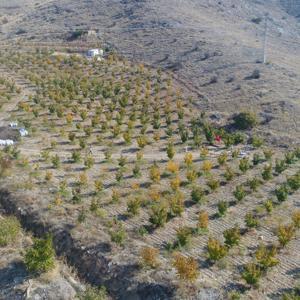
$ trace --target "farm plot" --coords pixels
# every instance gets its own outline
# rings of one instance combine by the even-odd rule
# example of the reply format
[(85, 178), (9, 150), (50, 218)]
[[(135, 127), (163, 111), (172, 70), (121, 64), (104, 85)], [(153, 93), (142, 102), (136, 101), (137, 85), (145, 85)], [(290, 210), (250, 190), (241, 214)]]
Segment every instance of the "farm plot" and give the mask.
[(22, 91), (20, 89), (16, 87), (15, 81), (13, 79), (11, 80), (7, 79), (3, 74), (1, 74), (0, 79), (0, 110), (3, 111), (4, 109), (4, 105), (10, 102), (11, 98), (17, 94), (18, 94)]
[[(243, 293), (244, 297), (279, 297), (286, 291), (295, 288), (299, 267), (299, 222), (300, 149), (281, 150), (265, 146), (254, 130), (238, 131), (224, 123), (214, 124), (207, 116), (208, 112), (196, 110), (194, 95), (180, 86), (171, 74), (130, 63), (112, 54), (103, 62), (92, 62), (80, 57), (53, 57), (49, 52), (35, 52), (21, 52), (1, 53), (0, 64), (31, 84), (21, 83), (24, 96), (10, 115), (10, 120), (16, 120), (30, 131), (30, 137), (26, 138), (15, 148), (5, 148), (1, 155), (1, 174), (5, 186), (9, 181), (11, 190), (24, 197), (16, 197), (16, 206), (52, 230), (58, 227), (64, 228), (81, 251), (84, 272), (88, 280), (97, 284), (106, 284), (109, 290), (118, 297), (152, 287), (153, 292), (162, 297), (188, 298), (206, 288), (222, 297)], [(246, 129), (255, 125), (256, 119), (251, 113), (241, 114), (235, 125)]]

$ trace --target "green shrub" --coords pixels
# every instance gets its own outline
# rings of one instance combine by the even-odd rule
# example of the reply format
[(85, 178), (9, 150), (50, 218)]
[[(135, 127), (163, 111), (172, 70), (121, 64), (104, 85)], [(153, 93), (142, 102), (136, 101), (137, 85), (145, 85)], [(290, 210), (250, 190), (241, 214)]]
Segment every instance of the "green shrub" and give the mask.
[(255, 253), (255, 257), (257, 262), (262, 269), (264, 270), (268, 268), (272, 267), (278, 264), (279, 262), (279, 260), (275, 257), (277, 254), (277, 252), (276, 247), (273, 246), (268, 248), (264, 245), (261, 244)]
[(188, 130), (184, 129), (180, 130), (179, 132), (182, 143), (185, 143), (189, 138), (189, 134)]
[(200, 133), (199, 135), (198, 133), (194, 135), (193, 138), (193, 144), (194, 148), (199, 148), (201, 145), (202, 139), (200, 135)]
[(249, 111), (245, 111), (238, 114), (233, 117), (234, 123), (235, 127), (242, 130), (250, 129), (256, 126), (258, 122), (257, 119), (257, 117), (255, 113)]
[(58, 169), (59, 168), (61, 164), (59, 156), (57, 154), (51, 158), (51, 160), (53, 167), (54, 168)]
[(260, 267), (258, 266), (254, 263), (250, 263), (246, 265), (245, 264), (244, 270), (242, 274), (242, 278), (246, 281), (247, 284), (257, 287), (262, 274)]
[(115, 173), (115, 177), (117, 182), (121, 182), (123, 180), (124, 176), (124, 170), (121, 168)]
[(225, 171), (224, 176), (227, 182), (231, 181), (235, 175), (234, 171), (229, 167), (227, 166)]
[(264, 206), (266, 210), (268, 213), (272, 212), (273, 208), (273, 204), (272, 200), (268, 199), (270, 200), (267, 200), (264, 204)]
[(74, 163), (79, 163), (81, 159), (81, 155), (79, 151), (76, 151), (72, 152), (72, 159)]
[(294, 154), (297, 159), (300, 159), (300, 147), (299, 147), (294, 150)]
[(227, 211), (228, 206), (227, 202), (223, 201), (220, 201), (220, 203), (219, 201), (217, 205), (218, 209), (218, 215), (221, 217), (225, 215)]
[(280, 187), (275, 190), (275, 194), (278, 200), (278, 201), (282, 202), (286, 200), (288, 195), (288, 190), (286, 184), (282, 184)]
[(83, 209), (79, 212), (77, 220), (80, 224), (85, 222), (86, 220), (87, 215), (85, 210)]
[(166, 223), (168, 215), (168, 210), (166, 205), (162, 204), (157, 204), (152, 206), (150, 214), (150, 220), (149, 218), (150, 223), (154, 225), (156, 227), (162, 227)]
[(192, 257), (186, 257), (181, 254), (175, 252), (173, 266), (175, 267), (179, 278), (183, 281), (188, 282), (194, 282), (197, 278), (199, 274), (197, 260)]
[(251, 143), (254, 148), (260, 148), (263, 144), (264, 143), (263, 139), (255, 135), (253, 135), (251, 139)]
[(39, 273), (46, 272), (54, 268), (55, 264), (55, 252), (53, 247), (52, 236), (48, 234), (44, 238), (40, 239), (34, 239), (34, 244), (26, 251), (24, 259), (25, 264), (27, 268), (30, 272)]
[(227, 295), (227, 299), (230, 300), (239, 300), (241, 299), (241, 295), (240, 292), (236, 291), (230, 291)]
[(78, 294), (77, 296), (79, 300), (105, 300), (107, 299), (107, 295), (106, 288), (104, 287), (100, 287), (98, 288), (90, 286), (87, 286), (86, 290), (85, 291)]
[(137, 141), (139, 148), (143, 149), (148, 143), (148, 142), (147, 138), (143, 135), (142, 135), (138, 137), (137, 136)]
[(104, 152), (105, 159), (107, 160), (107, 161), (111, 159), (112, 155), (112, 153), (110, 149), (106, 149)]
[(199, 213), (197, 227), (198, 229), (203, 231), (207, 230), (209, 221), (209, 216), (207, 212), (203, 210), (202, 209)]
[(111, 241), (121, 246), (124, 245), (125, 239), (126, 241), (127, 234), (125, 230), (122, 226), (117, 227), (119, 228), (115, 228), (115, 229), (110, 231)]
[(141, 169), (138, 163), (135, 163), (134, 167), (133, 167), (132, 171), (134, 178), (137, 178), (141, 176)]
[(293, 223), (296, 228), (300, 228), (300, 209), (298, 209), (294, 211), (292, 215), (292, 219)]
[(178, 192), (173, 195), (170, 196), (169, 201), (169, 212), (170, 216), (174, 217), (179, 216), (183, 213), (184, 209), (184, 201), (183, 194)]
[(188, 246), (190, 244), (191, 240), (192, 232), (191, 228), (184, 226), (179, 228), (176, 233), (177, 241), (178, 246), (183, 247)]
[(285, 160), (282, 160), (276, 159), (275, 164), (275, 172), (278, 174), (280, 174), (287, 168)]
[(246, 191), (244, 189), (243, 185), (238, 185), (240, 186), (236, 186), (236, 188), (234, 192), (233, 193), (233, 194), (237, 201), (240, 201), (244, 199), (246, 195)]
[(224, 143), (226, 147), (227, 148), (231, 147), (234, 143), (234, 137), (230, 134), (226, 134), (223, 138)]
[(205, 124), (203, 128), (206, 139), (209, 144), (213, 144), (215, 135), (214, 132), (214, 130), (212, 126), (208, 124)]
[(300, 300), (300, 287), (298, 287), (300, 286), (296, 287), (291, 291), (284, 293), (282, 297), (282, 300)]
[(158, 167), (157, 163), (154, 163), (151, 167), (149, 171), (149, 176), (151, 180), (155, 183), (159, 183), (160, 181), (161, 175), (159, 165)]
[(259, 221), (257, 217), (252, 213), (250, 212), (246, 214), (245, 219), (246, 226), (249, 228), (253, 228), (258, 227), (259, 223)]
[(221, 259), (227, 255), (227, 248), (223, 245), (217, 240), (212, 238), (209, 238), (207, 246), (208, 256), (208, 258), (212, 261), (216, 261)]
[(262, 176), (265, 181), (267, 181), (271, 179), (272, 179), (272, 166), (271, 164), (269, 165), (265, 165), (263, 170), (262, 172)]
[(262, 160), (262, 159), (259, 153), (254, 153), (252, 161), (253, 163), (253, 165), (258, 165)]
[(300, 189), (300, 173), (297, 174), (293, 176), (288, 177), (287, 180), (287, 184), (289, 188), (293, 191), (298, 191), (296, 190)]
[(125, 156), (121, 155), (118, 160), (118, 164), (120, 167), (124, 167), (125, 166), (127, 162), (127, 158)]
[(92, 155), (89, 155), (85, 158), (84, 163), (85, 167), (88, 169), (92, 168), (95, 162), (95, 161)]
[(295, 153), (293, 152), (289, 152), (285, 154), (285, 160), (286, 164), (292, 164), (294, 162), (295, 158)]
[(240, 240), (240, 230), (236, 225), (235, 227), (228, 229), (223, 232), (223, 235), (225, 240), (225, 244), (229, 247), (231, 247), (238, 244)]
[(103, 181), (100, 179), (96, 180), (94, 182), (95, 191), (96, 193), (100, 193), (103, 189)]
[(74, 204), (78, 204), (82, 202), (82, 199), (80, 193), (80, 189), (73, 189), (72, 192), (72, 201)]
[(0, 219), (0, 246), (3, 247), (16, 241), (18, 235), (21, 229), (21, 227), (19, 221), (14, 217), (7, 217)]
[(194, 187), (192, 190), (191, 195), (192, 200), (197, 203), (203, 202), (205, 194), (204, 190), (202, 188), (198, 187)]
[(210, 178), (207, 182), (207, 184), (211, 190), (211, 191), (215, 191), (219, 188), (220, 184), (219, 180), (218, 179)]
[(166, 150), (168, 158), (170, 159), (174, 159), (173, 158), (175, 154), (175, 149), (173, 144), (171, 143), (169, 143)]
[(241, 173), (246, 173), (248, 169), (249, 171), (250, 167), (249, 159), (245, 157), (241, 159), (239, 163), (239, 169), (243, 172)]
[(141, 200), (138, 198), (132, 198), (134, 199), (130, 199), (127, 204), (127, 211), (130, 216), (134, 216), (138, 214), (139, 212), (139, 210), (141, 206)]
[(295, 235), (295, 228), (293, 224), (290, 224), (286, 225), (279, 225), (277, 231), (277, 235), (279, 242), (282, 247), (286, 246), (288, 242), (290, 242)]
[(236, 145), (240, 144), (245, 143), (246, 137), (243, 133), (239, 132), (236, 132), (232, 134), (233, 139), (234, 143), (234, 145)]
[(227, 154), (228, 153), (224, 152), (223, 153), (219, 155), (218, 160), (219, 165), (222, 166), (225, 164), (228, 158)]
[(261, 182), (258, 178), (254, 177), (254, 178), (247, 181), (247, 183), (251, 189), (252, 191), (256, 192), (257, 190), (257, 189), (261, 183)]
[(265, 158), (267, 161), (271, 160), (274, 153), (272, 149), (267, 149), (267, 148), (263, 150), (263, 151)]

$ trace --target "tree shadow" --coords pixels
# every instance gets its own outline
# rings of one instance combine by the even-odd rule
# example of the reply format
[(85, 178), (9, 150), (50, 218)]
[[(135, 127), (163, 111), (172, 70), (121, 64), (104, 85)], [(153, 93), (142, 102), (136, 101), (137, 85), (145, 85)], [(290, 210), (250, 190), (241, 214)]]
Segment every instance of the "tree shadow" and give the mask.
[(288, 270), (286, 273), (286, 274), (291, 276), (296, 279), (300, 279), (300, 267), (298, 267), (291, 270)]
[(30, 278), (30, 277), (23, 262), (19, 261), (14, 261), (4, 268), (0, 269), (0, 290), (3, 290), (9, 288), (13, 288), (18, 285), (23, 283)]
[(249, 289), (250, 288), (248, 288), (244, 285), (240, 283), (234, 282), (229, 282), (229, 283), (224, 286), (223, 285), (224, 290), (229, 291), (236, 291), (243, 294), (244, 293)]
[(127, 291), (120, 297), (119, 298), (120, 300), (137, 299), (149, 300), (160, 299), (169, 300), (167, 299), (172, 299), (174, 295), (174, 287), (168, 286), (163, 284), (153, 283), (139, 283), (135, 289)]

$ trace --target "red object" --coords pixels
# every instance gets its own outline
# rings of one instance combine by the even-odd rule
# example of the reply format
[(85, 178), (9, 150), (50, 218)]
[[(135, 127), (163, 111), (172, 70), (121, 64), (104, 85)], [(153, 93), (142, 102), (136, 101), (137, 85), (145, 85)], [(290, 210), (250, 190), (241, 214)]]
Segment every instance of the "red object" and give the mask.
[(221, 142), (221, 138), (218, 134), (215, 139), (217, 142)]

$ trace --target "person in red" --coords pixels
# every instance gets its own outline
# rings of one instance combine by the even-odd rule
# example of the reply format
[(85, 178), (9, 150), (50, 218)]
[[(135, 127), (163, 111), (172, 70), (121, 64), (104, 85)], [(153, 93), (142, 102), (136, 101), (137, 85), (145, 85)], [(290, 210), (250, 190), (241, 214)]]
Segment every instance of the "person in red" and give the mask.
[(216, 142), (220, 143), (221, 141), (221, 136), (217, 135), (216, 136), (215, 138)]

